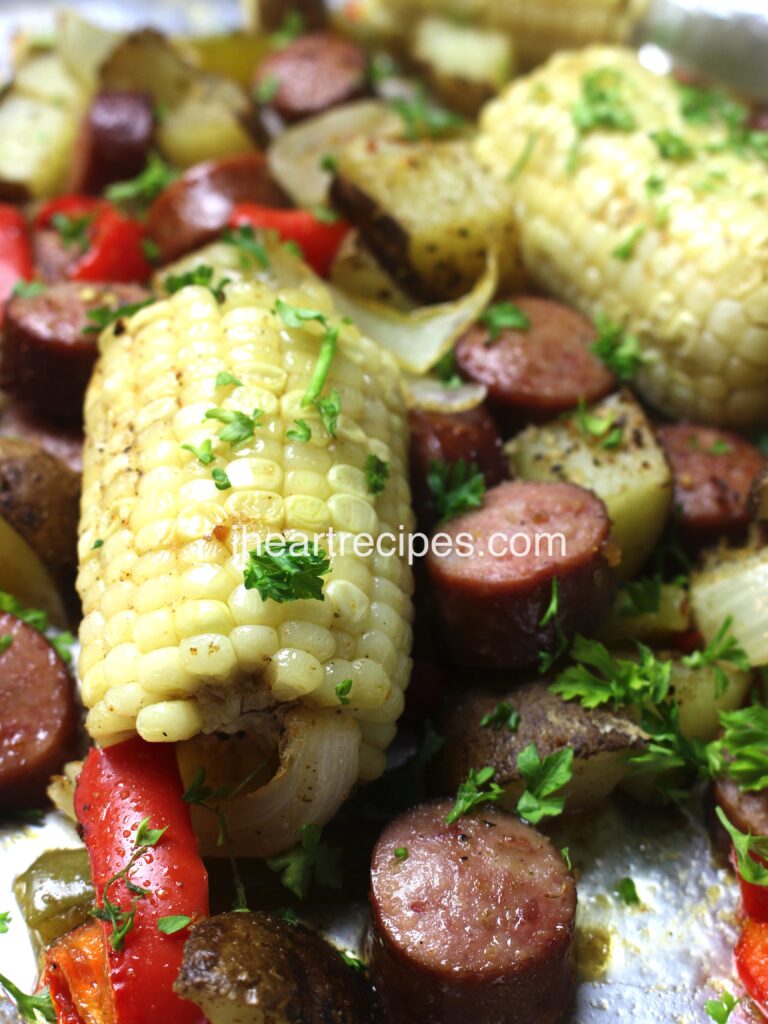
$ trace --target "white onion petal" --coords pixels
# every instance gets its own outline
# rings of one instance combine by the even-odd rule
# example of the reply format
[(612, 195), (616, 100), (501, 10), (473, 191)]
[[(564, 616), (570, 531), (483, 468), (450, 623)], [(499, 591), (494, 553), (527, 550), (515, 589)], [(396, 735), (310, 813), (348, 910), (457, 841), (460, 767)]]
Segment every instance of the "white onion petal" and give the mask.
[(706, 642), (711, 642), (729, 615), (732, 619), (731, 632), (745, 652), (753, 667), (768, 665), (768, 546), (753, 552), (728, 552), (726, 557), (720, 557), (691, 578), (691, 603), (696, 623)]
[(475, 383), (463, 383), (456, 387), (449, 386), (434, 376), (417, 376), (405, 374), (403, 381), (407, 404), (411, 408), (422, 409), (431, 412), (437, 412), (449, 414), (468, 411), (482, 404), (487, 396), (487, 389), (484, 385)]

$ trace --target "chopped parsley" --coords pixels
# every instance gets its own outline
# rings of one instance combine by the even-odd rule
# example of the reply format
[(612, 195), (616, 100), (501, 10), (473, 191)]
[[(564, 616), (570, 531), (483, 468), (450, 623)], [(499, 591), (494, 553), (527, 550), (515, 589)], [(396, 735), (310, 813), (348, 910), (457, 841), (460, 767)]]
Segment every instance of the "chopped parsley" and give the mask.
[(551, 592), (549, 604), (538, 624), (542, 627), (546, 626), (556, 618), (559, 608), (559, 582), (557, 577), (553, 577), (551, 585)]
[(152, 152), (149, 156), (146, 166), (140, 174), (132, 179), (111, 184), (104, 191), (105, 197), (110, 201), (118, 204), (136, 203), (146, 207), (179, 177), (179, 172), (173, 168), (156, 152)]
[[(155, 829), (149, 828), (149, 819), (145, 818), (139, 823), (134, 840), (134, 849), (125, 867), (111, 877), (104, 886), (102, 892), (102, 905), (94, 908), (90, 911), (91, 915), (111, 925), (112, 930), (109, 938), (110, 944), (115, 951), (123, 950), (126, 936), (132, 928), (134, 923), (138, 901), (148, 895), (149, 890), (138, 886), (130, 880), (129, 876), (136, 863), (148, 850), (159, 842), (168, 828)], [(125, 910), (111, 900), (108, 895), (110, 888), (120, 880), (124, 881), (126, 887), (133, 895), (130, 910)]]
[(721, 807), (716, 807), (716, 813), (721, 823), (728, 833), (735, 848), (739, 873), (744, 880), (752, 884), (762, 886), (768, 886), (768, 869), (762, 861), (768, 859), (768, 836), (755, 836), (743, 833), (732, 824)]
[(626, 79), (620, 70), (610, 67), (602, 67), (589, 72), (582, 76), (580, 98), (571, 108), (572, 119), (575, 127), (575, 138), (568, 157), (567, 168), (570, 172), (576, 172), (581, 144), (585, 136), (596, 130), (618, 131), (625, 132), (634, 130), (636, 126), (636, 119), (626, 100), (625, 91)]
[(161, 262), (161, 253), (158, 244), (152, 239), (148, 237), (144, 237), (141, 241), (141, 249), (148, 263), (155, 265)]
[(401, 863), (408, 859), (409, 853), (407, 847), (402, 846), (395, 848), (393, 855), (394, 859), (398, 862)]
[(486, 766), (476, 771), (470, 771), (467, 778), (459, 787), (455, 804), (445, 819), (446, 824), (453, 824), (461, 817), (466, 815), (476, 807), (485, 803), (498, 801), (504, 792), (501, 786), (494, 782), (495, 769), (491, 766)]
[(157, 924), (158, 930), (162, 933), (168, 935), (174, 934), (188, 927), (192, 922), (192, 917), (185, 915), (169, 915), (158, 919)]
[(241, 381), (229, 371), (222, 371), (217, 374), (215, 381), (216, 388), (229, 387), (239, 387), (243, 386)]
[(598, 336), (591, 346), (591, 350), (615, 375), (619, 380), (625, 382), (631, 380), (640, 368), (647, 360), (641, 350), (639, 341), (634, 335), (626, 333), (620, 324), (614, 323), (599, 315), (596, 320)]
[(651, 133), (651, 137), (655, 144), (661, 157), (668, 160), (678, 162), (690, 160), (695, 156), (695, 150), (683, 137), (667, 130)]
[(64, 661), (67, 666), (71, 666), (73, 658), (70, 648), (76, 640), (69, 631), (62, 631), (52, 636), (48, 634), (49, 626), (47, 613), (39, 609), (26, 609), (14, 596), (0, 590), (0, 611), (9, 613), (39, 632), (44, 634), (60, 658)]
[(509, 329), (514, 330), (528, 330), (532, 324), (527, 314), (514, 303), (510, 301), (504, 301), (490, 306), (479, 316), (479, 322), (488, 328), (488, 338), (486, 344), (491, 345), (497, 341), (503, 330)]
[(254, 96), (258, 103), (269, 103), (275, 98), (280, 88), (280, 83), (276, 76), (272, 75), (268, 75), (260, 81), (259, 81), (254, 90)]
[(759, 703), (739, 710), (720, 712), (719, 721), (723, 732), (721, 738), (712, 743), (720, 760), (720, 771), (736, 782), (743, 791), (758, 791), (768, 788), (768, 707)]
[(242, 268), (247, 271), (254, 261), (264, 269), (270, 267), (270, 260), (266, 248), (259, 239), (254, 229), (251, 225), (244, 224), (234, 228), (225, 229), (221, 236), (222, 241), (237, 248), (240, 254)]
[(35, 1023), (41, 1017), (47, 1022), (55, 1024), (57, 1017), (48, 986), (32, 996), (24, 993), (4, 975), (0, 974), (0, 984), (15, 1003), (23, 1020)]
[(735, 998), (731, 993), (726, 990), (722, 994), (720, 999), (711, 999), (706, 1001), (705, 1008), (708, 1015), (716, 1024), (727, 1024), (732, 1013), (740, 1001)]
[(666, 180), (661, 176), (657, 174), (652, 174), (645, 180), (645, 187), (646, 193), (650, 196), (659, 196), (665, 191), (666, 185)]
[(344, 705), (348, 705), (350, 702), (349, 694), (353, 684), (353, 679), (346, 679), (335, 686), (335, 693), (340, 704)]
[(438, 139), (456, 133), (465, 127), (466, 121), (462, 116), (435, 103), (427, 95), (425, 89), (421, 88), (410, 97), (395, 97), (389, 101), (391, 107), (401, 118), (404, 130), (403, 134), (405, 139), (410, 141), (426, 138)]
[(428, 464), (427, 483), (430, 494), (432, 507), (441, 524), (463, 513), (482, 506), (485, 493), (485, 480), (477, 465), (461, 459), (451, 464), (441, 460), (430, 460)]
[(163, 286), (168, 294), (172, 295), (184, 288), (190, 286), (206, 287), (213, 293), (218, 302), (222, 302), (224, 298), (224, 286), (229, 283), (229, 279), (225, 279), (217, 286), (213, 287), (214, 268), (205, 264), (200, 264), (192, 270), (179, 274), (168, 275), (163, 282)]
[(101, 548), (104, 544), (104, 540), (99, 538), (95, 540), (92, 546), (91, 550), (96, 550)]
[(562, 857), (565, 863), (568, 870), (571, 871), (573, 870), (573, 866), (569, 847), (562, 847), (560, 851)]
[(308, 550), (303, 542), (272, 538), (261, 548), (250, 552), (249, 561), (244, 573), (244, 584), (246, 589), (256, 589), (264, 600), (271, 599), (281, 603), (304, 599), (324, 600), (322, 577), (330, 571), (330, 560), (323, 549)]
[(181, 448), (190, 452), (204, 465), (208, 465), (215, 460), (215, 456), (212, 451), (212, 442), (210, 438), (206, 438), (199, 447), (195, 446), (190, 443), (181, 445)]
[(503, 728), (512, 733), (516, 732), (519, 726), (521, 718), (519, 713), (508, 701), (500, 701), (491, 712), (486, 713), (480, 720), (481, 727), (486, 728), (490, 728), (497, 732)]
[(717, 439), (712, 445), (709, 450), (710, 454), (721, 455), (732, 454), (732, 448), (724, 439)]
[(51, 218), (51, 223), (66, 248), (76, 248), (84, 252), (88, 249), (90, 243), (89, 230), (94, 218), (94, 214), (86, 214), (79, 216), (72, 216), (62, 213), (56, 213)]
[(369, 453), (366, 458), (364, 468), (367, 488), (369, 493), (374, 496), (380, 495), (386, 489), (386, 483), (390, 476), (390, 465), (381, 459), (373, 453)]
[(230, 489), (232, 486), (231, 482), (225, 471), (219, 468), (214, 468), (211, 472), (211, 476), (215, 485), (218, 490), (222, 491)]
[(599, 440), (601, 447), (606, 450), (611, 450), (620, 446), (623, 440), (624, 426), (620, 419), (614, 419), (610, 416), (604, 417), (588, 412), (583, 399), (581, 399), (573, 421), (582, 435)]
[(281, 882), (300, 899), (304, 899), (308, 893), (314, 879), (319, 885), (335, 888), (341, 887), (341, 874), (338, 863), (341, 855), (341, 850), (329, 846), (322, 841), (322, 828), (315, 824), (304, 824), (299, 831), (300, 843), (289, 851), (266, 860), (268, 867), (280, 876)]
[(312, 207), (311, 212), (314, 218), (321, 223), (328, 224), (335, 224), (339, 222), (340, 216), (337, 211), (326, 205), (320, 204)]
[(269, 37), (269, 44), (272, 49), (282, 49), (297, 39), (305, 30), (305, 18), (299, 11), (294, 9), (287, 12), (279, 29), (272, 33)]
[(461, 386), (463, 382), (458, 372), (454, 350), (450, 349), (433, 365), (432, 371), (447, 389), (455, 389)]
[(366, 969), (365, 964), (357, 957), (345, 951), (341, 951), (340, 955), (345, 964), (352, 969), (358, 972), (364, 972)]
[(301, 442), (308, 442), (312, 436), (311, 426), (303, 419), (297, 419), (293, 421), (295, 426), (286, 432), (286, 437), (290, 440)]
[(136, 303), (126, 304), (113, 308), (105, 305), (88, 310), (87, 318), (93, 322), (83, 329), (84, 334), (99, 334), (107, 327), (118, 322), (124, 318), (131, 316), (154, 302), (154, 298), (151, 297)]
[(506, 180), (510, 183), (514, 183), (522, 173), (529, 162), (539, 138), (539, 132), (533, 131), (529, 135), (527, 140), (509, 172)]
[(618, 881), (615, 887), (615, 892), (626, 905), (638, 905), (640, 901), (634, 880), (629, 877), (624, 877)]
[(334, 388), (329, 397), (318, 397), (313, 403), (329, 436), (335, 438), (337, 434), (338, 418), (341, 412), (341, 402), (338, 390)]
[(616, 259), (627, 262), (633, 257), (636, 247), (645, 232), (645, 227), (641, 225), (637, 225), (628, 235), (623, 241), (612, 250), (612, 256)]
[(11, 293), (13, 297), (35, 297), (41, 294), (45, 291), (45, 287), (40, 281), (33, 281), (29, 282), (24, 280), (19, 280), (14, 285)]
[(714, 637), (704, 650), (697, 650), (682, 658), (682, 663), (691, 668), (698, 668), (712, 665), (716, 679), (716, 695), (721, 696), (728, 687), (728, 678), (723, 668), (716, 662), (721, 661), (728, 662), (736, 668), (746, 672), (750, 671), (751, 667), (748, 657), (731, 632), (734, 617), (730, 614), (724, 621)]
[(559, 622), (557, 615), (559, 608), (559, 581), (555, 576), (552, 581), (550, 600), (548, 606), (538, 624), (542, 629), (554, 621), (555, 629), (555, 646), (553, 651), (543, 650), (539, 652), (539, 670), (543, 673), (548, 672), (564, 653), (567, 647), (567, 641)]
[(565, 806), (565, 797), (553, 795), (564, 787), (570, 780), (573, 774), (573, 762), (574, 752), (570, 747), (559, 750), (541, 759), (535, 744), (531, 743), (518, 754), (517, 765), (526, 787), (516, 806), (517, 813), (532, 824), (536, 824), (546, 817), (553, 817), (561, 814)]
[(11, 916), (10, 912), (0, 912), (0, 934), (4, 934), (8, 932), (8, 927), (11, 920)]
[(655, 574), (654, 576), (642, 578), (627, 583), (622, 590), (619, 608), (619, 614), (624, 617), (657, 613), (660, 610), (662, 582), (660, 574)]
[(337, 421), (340, 410), (340, 403), (338, 392), (334, 389), (330, 399), (320, 397), (325, 384), (336, 349), (340, 328), (329, 323), (327, 315), (320, 310), (292, 306), (278, 298), (275, 305), (274, 311), (288, 328), (301, 328), (308, 322), (314, 321), (320, 323), (324, 331), (318, 356), (312, 375), (302, 400), (302, 406), (314, 405), (319, 413), (330, 436), (335, 437)]
[(576, 635), (570, 654), (575, 664), (565, 669), (550, 686), (551, 691), (566, 700), (579, 699), (583, 707), (590, 709), (609, 703), (619, 707), (649, 703), (656, 704), (664, 700), (669, 692), (672, 663), (668, 661), (659, 661), (648, 647), (638, 642), (639, 660), (622, 659), (612, 656), (601, 642)]
[(326, 154), (321, 157), (319, 164), (320, 168), (328, 173), (335, 174), (338, 167), (338, 161), (337, 157), (331, 154)]
[(11, 646), (13, 642), (13, 636), (10, 634), (0, 635), (0, 656), (6, 652)]
[(240, 410), (229, 410), (216, 407), (207, 410), (203, 420), (216, 420), (226, 425), (219, 433), (218, 438), (234, 447), (254, 438), (255, 430), (264, 414), (262, 410), (255, 408), (250, 416)]

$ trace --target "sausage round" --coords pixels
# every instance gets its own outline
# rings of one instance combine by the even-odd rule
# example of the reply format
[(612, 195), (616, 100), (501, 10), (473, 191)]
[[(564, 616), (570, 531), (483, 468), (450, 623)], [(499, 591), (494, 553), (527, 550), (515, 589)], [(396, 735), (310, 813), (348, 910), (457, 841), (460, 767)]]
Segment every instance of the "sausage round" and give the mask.
[(573, 992), (572, 940), (576, 902), (575, 884), (561, 856), (547, 838), (516, 818), (495, 808), (482, 808), (475, 817), (463, 817), (451, 825), (444, 824), (452, 802), (443, 800), (413, 808), (387, 826), (373, 851), (371, 897), (373, 920), (371, 972), (392, 1022), (408, 1024), (556, 1024), (568, 1014)]
[(103, 306), (114, 308), (143, 301), (149, 293), (137, 286), (120, 284), (98, 284), (69, 282), (54, 285), (39, 295), (13, 297), (6, 306), (2, 347), (0, 351), (0, 387), (34, 411), (51, 418), (80, 421), (84, 395), (97, 355), (97, 333), (84, 333), (89, 324), (88, 311)]
[(161, 261), (168, 262), (202, 245), (216, 237), (227, 225), (235, 205), (242, 202), (251, 202), (273, 207), (283, 207), (288, 203), (281, 189), (271, 178), (264, 154), (248, 153), (210, 161), (192, 167), (154, 200), (148, 215), (148, 232), (159, 248)]
[(766, 460), (758, 448), (733, 433), (714, 428), (681, 423), (662, 426), (658, 431), (658, 436), (673, 472), (674, 500), (679, 516), (680, 536), (687, 541), (704, 543), (726, 536), (736, 539), (746, 528), (750, 519), (750, 494), (753, 483), (766, 465)]
[(0, 437), (7, 437), (28, 440), (69, 467), (76, 474), (81, 474), (84, 438), (82, 428), (76, 425), (56, 423), (35, 415), (18, 402), (12, 402), (0, 412)]
[(33, 249), (34, 259), (37, 276), (44, 282), (50, 284), (64, 281), (68, 279), (77, 262), (82, 258), (82, 251), (77, 247), (66, 245), (59, 232), (52, 228), (39, 228), (34, 231), (33, 240)]
[(456, 462), (462, 459), (469, 464), (475, 463), (484, 476), (486, 487), (490, 488), (501, 482), (507, 474), (501, 438), (493, 420), (483, 406), (465, 412), (448, 414), (415, 409), (409, 412), (411, 476), (413, 499), (419, 523), (426, 528), (435, 522), (435, 514), (431, 507), (427, 478), (430, 461)]
[(617, 386), (614, 376), (590, 350), (590, 343), (595, 340), (596, 332), (590, 321), (574, 309), (550, 299), (524, 296), (514, 298), (514, 304), (528, 316), (530, 328), (523, 330), (505, 328), (493, 342), (489, 329), (477, 323), (460, 339), (455, 351), (458, 368), (465, 378), (487, 385), (490, 407), (504, 425), (514, 428), (524, 423), (545, 421), (576, 406), (580, 400), (592, 402), (610, 393)]
[(149, 94), (132, 91), (108, 91), (104, 90), (94, 98), (85, 119), (75, 150), (75, 164), (72, 174), (71, 191), (78, 194), (99, 195), (106, 186), (114, 182), (133, 178), (144, 169), (153, 139), (154, 121), (153, 105)]
[(294, 122), (355, 99), (365, 94), (368, 86), (368, 64), (365, 51), (353, 41), (331, 33), (315, 32), (301, 37), (269, 55), (260, 65), (254, 80), (254, 89), (271, 97), (265, 103), (286, 122)]
[[(450, 657), (461, 665), (482, 668), (517, 668), (535, 664), (540, 651), (552, 651), (576, 632), (592, 632), (609, 612), (614, 588), (609, 564), (612, 554), (609, 517), (601, 500), (591, 492), (570, 483), (517, 481), (503, 483), (486, 493), (483, 508), (460, 515), (440, 528), (451, 540), (443, 542), (435, 533), (426, 560), (438, 622)], [(552, 597), (554, 578), (558, 580), (558, 613), (542, 627)]]
[(45, 797), (45, 790), (51, 776), (77, 753), (78, 717), (73, 678), (54, 649), (43, 635), (11, 614), (3, 613), (0, 617), (0, 637), (11, 637), (11, 643), (0, 656), (0, 808), (19, 809), (38, 806)]

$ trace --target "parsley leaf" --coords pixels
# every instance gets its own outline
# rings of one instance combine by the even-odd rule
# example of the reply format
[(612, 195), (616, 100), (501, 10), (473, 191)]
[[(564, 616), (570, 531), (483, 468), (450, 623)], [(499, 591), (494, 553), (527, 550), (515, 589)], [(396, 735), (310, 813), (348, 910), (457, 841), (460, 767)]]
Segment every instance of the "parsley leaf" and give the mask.
[(583, 436), (599, 439), (601, 448), (609, 450), (619, 447), (623, 440), (624, 426), (620, 418), (604, 417), (588, 412), (584, 400), (580, 399), (577, 411), (572, 422), (574, 422)]
[(467, 778), (459, 787), (455, 804), (445, 819), (446, 824), (453, 824), (461, 817), (466, 815), (474, 808), (488, 802), (496, 802), (503, 794), (503, 788), (493, 781), (495, 770), (492, 766), (486, 766), (476, 771), (470, 771)]
[(329, 153), (323, 155), (319, 161), (319, 165), (321, 169), (331, 174), (335, 174), (338, 167), (338, 161), (337, 157)]
[(205, 412), (204, 420), (216, 420), (226, 425), (218, 434), (220, 439), (234, 447), (247, 441), (254, 437), (255, 430), (264, 414), (262, 410), (254, 409), (251, 417), (239, 410), (228, 410), (221, 408), (211, 408)]
[(168, 935), (174, 934), (188, 927), (192, 922), (192, 918), (186, 915), (169, 915), (158, 919), (157, 924), (158, 930), (162, 933)]
[(735, 711), (720, 711), (719, 720), (723, 733), (721, 739), (714, 742), (719, 754), (724, 755), (723, 770), (745, 792), (768, 789), (768, 707), (758, 704)]
[(573, 774), (572, 766), (574, 753), (571, 748), (565, 748), (547, 756), (542, 760), (539, 756), (535, 743), (531, 743), (518, 754), (517, 767), (526, 784), (525, 790), (519, 799), (516, 808), (517, 813), (531, 823), (536, 824), (546, 817), (554, 817), (561, 813), (565, 805), (565, 797), (553, 795), (569, 782)]
[(62, 213), (56, 213), (51, 218), (51, 224), (58, 234), (66, 248), (76, 248), (84, 252), (88, 249), (90, 243), (89, 236), (89, 230), (94, 218), (94, 214), (86, 214), (79, 216), (72, 216)]
[(141, 241), (141, 249), (148, 263), (154, 266), (161, 262), (161, 253), (158, 244), (152, 239), (148, 237), (144, 237)]
[(244, 584), (246, 589), (256, 589), (264, 600), (271, 599), (281, 603), (304, 599), (324, 600), (321, 577), (330, 572), (330, 560), (321, 548), (310, 552), (302, 542), (273, 538), (263, 545), (261, 550), (255, 549), (249, 553), (249, 562), (244, 573)]
[(104, 546), (104, 540), (99, 538), (94, 541), (91, 550), (97, 550)]
[(638, 905), (640, 901), (634, 880), (628, 876), (619, 880), (615, 887), (615, 892), (626, 905)]
[(556, 576), (552, 580), (550, 602), (544, 614), (538, 624), (542, 627), (547, 626), (551, 621), (555, 620), (559, 609), (559, 582)]
[(4, 634), (0, 636), (0, 656), (6, 652), (11, 646), (13, 642), (13, 636), (10, 634)]
[(349, 953), (342, 951), (340, 954), (342, 959), (347, 966), (358, 972), (364, 972), (366, 968), (364, 963), (360, 959)]
[(507, 176), (506, 180), (510, 183), (514, 183), (519, 177), (529, 162), (534, 150), (540, 136), (540, 132), (534, 131), (529, 134), (526, 142), (515, 161)]
[(273, 871), (279, 874), (283, 884), (300, 899), (304, 900), (314, 879), (319, 885), (337, 888), (341, 887), (341, 876), (338, 863), (342, 850), (332, 848), (322, 842), (322, 828), (315, 824), (304, 824), (300, 830), (300, 843), (292, 849), (280, 855), (266, 860), (267, 866)]
[(485, 492), (485, 480), (477, 465), (461, 459), (451, 464), (440, 460), (430, 460), (428, 464), (427, 483), (431, 498), (432, 506), (441, 524), (462, 513), (482, 506)]
[(390, 465), (371, 452), (366, 458), (364, 468), (368, 492), (372, 495), (377, 496), (381, 494), (386, 488), (386, 483), (390, 476)]
[(276, 96), (280, 87), (280, 83), (277, 77), (273, 75), (268, 75), (256, 83), (254, 90), (254, 97), (258, 103), (266, 104), (272, 101)]
[(69, 648), (76, 640), (69, 631), (62, 631), (55, 635), (48, 635), (49, 624), (47, 614), (39, 609), (26, 609), (14, 596), (0, 590), (0, 612), (8, 612), (37, 631), (44, 634), (58, 655), (68, 666), (72, 664), (72, 655)]
[(404, 138), (410, 141), (426, 138), (436, 139), (451, 135), (464, 128), (466, 121), (462, 116), (435, 103), (428, 97), (425, 89), (421, 88), (410, 97), (395, 97), (389, 101), (391, 107), (401, 118), (404, 128)]
[(208, 465), (215, 460), (215, 456), (212, 451), (212, 442), (210, 438), (206, 438), (198, 448), (190, 443), (181, 445), (181, 448), (190, 452), (204, 465)]
[(168, 275), (163, 282), (163, 287), (168, 294), (172, 295), (184, 288), (190, 286), (199, 286), (208, 288), (219, 302), (224, 301), (224, 287), (229, 283), (229, 279), (222, 280), (217, 286), (213, 287), (214, 268), (205, 264), (199, 264), (193, 270), (178, 274)]
[(241, 381), (229, 371), (222, 371), (217, 374), (215, 381), (216, 388), (227, 387), (239, 387), (243, 386)]
[(504, 329), (519, 330), (528, 330), (531, 325), (530, 317), (512, 301), (504, 301), (490, 306), (479, 316), (479, 322), (488, 328), (488, 338), (486, 344), (490, 345), (497, 341)]
[(319, 204), (312, 207), (311, 212), (315, 219), (321, 223), (328, 224), (335, 224), (339, 222), (340, 216), (337, 211), (328, 206)]
[(57, 1020), (57, 1015), (53, 1005), (48, 987), (33, 995), (28, 995), (24, 993), (6, 977), (0, 973), (0, 984), (15, 1003), (21, 1016), (25, 1021), (34, 1022), (38, 1021), (37, 1013), (47, 1022), (54, 1024)]
[(613, 372), (620, 381), (630, 381), (642, 365), (648, 361), (641, 351), (639, 341), (634, 335), (626, 334), (620, 324), (614, 323), (599, 315), (596, 319), (598, 335), (590, 350)]
[(225, 230), (220, 237), (222, 241), (235, 247), (239, 250), (243, 269), (248, 269), (253, 259), (263, 268), (269, 268), (270, 260), (266, 249), (257, 236), (252, 226), (247, 224)]
[(711, 999), (706, 1002), (705, 1007), (707, 1013), (712, 1020), (717, 1024), (727, 1024), (731, 1014), (741, 1000), (737, 1000), (731, 993), (726, 990), (719, 999)]
[(296, 419), (294, 422), (295, 426), (286, 432), (286, 438), (299, 442), (308, 442), (312, 436), (311, 426), (303, 419)]
[(728, 687), (728, 678), (722, 666), (718, 665), (717, 661), (726, 661), (738, 669), (746, 672), (750, 671), (751, 667), (748, 657), (734, 636), (730, 633), (733, 622), (733, 616), (729, 614), (712, 640), (703, 651), (697, 650), (682, 658), (682, 663), (687, 666), (693, 668), (712, 666), (716, 677), (716, 696), (721, 696)]
[(167, 830), (168, 826), (161, 829), (153, 829), (149, 827), (149, 818), (145, 817), (139, 824), (136, 832), (135, 841), (135, 845), (138, 847), (144, 846), (149, 847), (157, 845), (157, 844)]
[(409, 855), (409, 852), (407, 848), (403, 846), (395, 848), (393, 855), (395, 860), (401, 863), (408, 859)]
[(347, 705), (350, 703), (350, 697), (348, 696), (351, 690), (353, 683), (353, 679), (346, 679), (336, 685), (335, 692), (340, 704)]
[(0, 912), (0, 934), (4, 934), (8, 932), (8, 926), (11, 920), (11, 916), (10, 912)]
[(612, 250), (612, 256), (617, 259), (626, 262), (630, 260), (634, 254), (637, 245), (645, 232), (645, 226), (639, 225), (632, 230), (624, 240)]
[[(317, 407), (329, 433), (335, 437), (336, 425), (332, 410), (324, 415), (318, 403), (335, 353), (339, 334), (339, 327), (330, 324), (326, 315), (318, 310), (293, 306), (278, 297), (274, 311), (288, 328), (301, 328), (308, 322), (316, 321), (323, 325), (324, 331), (320, 349), (312, 375), (302, 400), (302, 406), (313, 404)], [(329, 428), (326, 418), (332, 423), (333, 429)], [(334, 390), (331, 396), (339, 394)]]
[(551, 691), (566, 700), (579, 699), (583, 707), (590, 709), (611, 702), (618, 707), (661, 702), (668, 696), (672, 663), (659, 661), (650, 649), (641, 643), (637, 644), (640, 655), (640, 660), (614, 658), (600, 642), (576, 635), (571, 651), (571, 657), (577, 664), (566, 668), (550, 686)]
[(179, 172), (173, 168), (156, 152), (152, 152), (149, 156), (146, 166), (140, 174), (132, 179), (111, 184), (105, 190), (104, 195), (109, 201), (119, 204), (134, 202), (147, 207), (153, 200), (179, 177)]
[(219, 468), (214, 468), (211, 472), (211, 476), (217, 489), (223, 491), (231, 488), (232, 486), (231, 482), (226, 472)]
[(500, 701), (491, 712), (489, 712), (482, 717), (480, 721), (481, 727), (486, 728), (490, 727), (495, 731), (505, 728), (508, 732), (516, 732), (519, 726), (521, 720), (519, 712), (507, 701)]
[(651, 137), (656, 145), (661, 157), (668, 160), (679, 162), (690, 160), (695, 156), (695, 150), (683, 137), (667, 130), (651, 133)]
[(314, 405), (328, 434), (335, 439), (337, 434), (338, 418), (341, 412), (341, 402), (338, 390), (334, 387), (330, 397), (320, 397), (314, 400)]
[(293, 9), (287, 12), (279, 29), (272, 33), (269, 37), (269, 44), (272, 49), (282, 49), (299, 37), (305, 30), (305, 19), (299, 10)]
[(460, 387), (463, 382), (458, 372), (454, 350), (450, 349), (433, 365), (432, 371), (443, 384), (447, 388), (454, 389)]
[(34, 297), (42, 294), (45, 290), (45, 286), (40, 281), (31, 281), (19, 280), (14, 285), (11, 293), (13, 297)]
[(619, 606), (619, 614), (624, 617), (647, 614), (655, 614), (660, 610), (662, 581), (659, 573), (653, 576), (639, 579), (627, 583), (621, 593), (621, 600)]
[(579, 152), (582, 140), (589, 133), (598, 129), (627, 132), (636, 128), (636, 119), (626, 100), (625, 94), (625, 78), (620, 70), (610, 67), (602, 67), (589, 72), (582, 76), (580, 98), (571, 108), (572, 119), (576, 130), (576, 134), (567, 162), (567, 169), (573, 173), (578, 165)]
[(136, 303), (126, 304), (113, 308), (105, 305), (88, 310), (87, 318), (94, 322), (83, 329), (84, 334), (99, 334), (107, 327), (127, 317), (131, 316), (140, 310), (154, 303), (154, 298), (150, 298)]
[(739, 873), (744, 880), (752, 884), (762, 886), (768, 886), (768, 868), (761, 861), (768, 859), (768, 836), (755, 836), (743, 833), (732, 824), (721, 807), (716, 807), (716, 813), (721, 823), (728, 833), (730, 837), (736, 852)]
[(569, 847), (562, 847), (560, 851), (562, 857), (569, 872), (573, 870), (573, 865), (572, 860), (570, 855), (570, 851)]

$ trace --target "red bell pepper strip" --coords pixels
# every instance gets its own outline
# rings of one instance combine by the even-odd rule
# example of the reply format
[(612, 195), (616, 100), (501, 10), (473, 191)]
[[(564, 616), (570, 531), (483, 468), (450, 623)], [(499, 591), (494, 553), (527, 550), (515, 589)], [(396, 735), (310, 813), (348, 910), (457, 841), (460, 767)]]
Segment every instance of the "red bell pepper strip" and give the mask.
[(276, 231), (283, 241), (292, 241), (298, 244), (302, 251), (306, 262), (321, 276), (326, 276), (329, 271), (341, 243), (350, 230), (350, 225), (341, 219), (331, 223), (318, 219), (311, 211), (267, 207), (252, 203), (243, 203), (235, 206), (230, 221), (231, 226), (249, 225), (253, 227)]
[(744, 925), (735, 952), (736, 964), (739, 976), (750, 997), (754, 1000), (764, 1014), (768, 1015), (768, 923), (755, 921), (748, 919)]
[(52, 943), (45, 952), (42, 982), (47, 985), (56, 1014), (58, 1024), (89, 1024), (94, 1021), (104, 1024), (116, 1024), (116, 1013), (113, 994), (109, 979), (108, 946), (100, 923), (94, 918)]
[(105, 200), (77, 195), (60, 197), (45, 204), (36, 217), (34, 225), (38, 228), (55, 228), (57, 216), (75, 219), (88, 218), (84, 230), (85, 248), (74, 260), (67, 276), (73, 281), (125, 282), (145, 282), (151, 276), (152, 267), (147, 259), (143, 246), (145, 231), (141, 223), (126, 216)]
[[(178, 997), (171, 989), (180, 969), (187, 928), (169, 935), (159, 932), (158, 919), (177, 915), (197, 919), (208, 915), (207, 874), (199, 853), (187, 806), (182, 800), (182, 786), (173, 745), (150, 743), (134, 738), (105, 749), (90, 750), (76, 789), (75, 808), (88, 851), (99, 907), (105, 907), (105, 886), (109, 901), (124, 913), (136, 913), (118, 949), (113, 948), (118, 934), (113, 921), (102, 921), (109, 947), (109, 969), (119, 1024), (145, 1024), (149, 1021), (167, 1021), (176, 1024), (202, 1024), (206, 1019), (195, 1005)], [(137, 850), (136, 835), (142, 820), (148, 819), (147, 828), (168, 830), (136, 859), (128, 877), (113, 878), (125, 869)], [(136, 886), (146, 891), (145, 895), (136, 894)]]
[[(733, 849), (731, 859), (739, 882), (743, 909), (746, 916), (759, 922), (768, 922), (768, 885), (762, 885), (747, 881), (740, 873), (737, 858)], [(751, 858), (768, 868), (768, 862), (762, 858), (757, 856), (753, 853)]]
[[(31, 280), (34, 275), (34, 265), (29, 230), (26, 220), (18, 208), (9, 204), (0, 204), (0, 303), (4, 304), (11, 294), (15, 285), (20, 279)], [(0, 310), (0, 323), (2, 314)]]

